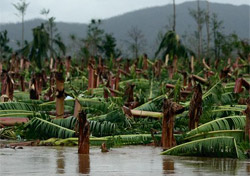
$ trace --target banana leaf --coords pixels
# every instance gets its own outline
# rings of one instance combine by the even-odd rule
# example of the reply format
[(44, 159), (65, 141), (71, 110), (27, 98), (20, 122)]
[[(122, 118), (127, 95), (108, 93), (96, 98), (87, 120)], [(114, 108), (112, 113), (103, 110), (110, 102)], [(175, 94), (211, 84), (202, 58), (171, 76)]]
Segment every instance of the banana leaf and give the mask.
[[(43, 123), (39, 124), (41, 123), (37, 124), (40, 125), (38, 129), (36, 130), (41, 130), (42, 134), (44, 131), (46, 135), (48, 134), (51, 136), (49, 137), (65, 138), (64, 133), (62, 133), (62, 137), (60, 130), (65, 129), (63, 130), (70, 131), (74, 131), (76, 126), (77, 120), (78, 119), (72, 116), (64, 119), (54, 119), (50, 121), (49, 121), (42, 119), (37, 119), (39, 120), (43, 122)], [(116, 129), (116, 124), (109, 122), (105, 121), (101, 122), (95, 121), (89, 121), (90, 123), (90, 132), (91, 132), (93, 136), (99, 137), (113, 135)], [(31, 122), (31, 125), (35, 127), (36, 124), (33, 124), (33, 122)], [(50, 129), (46, 129), (46, 126), (52, 127)], [(56, 128), (53, 127), (57, 126), (56, 127)], [(51, 130), (52, 132), (49, 131)], [(66, 135), (68, 134), (67, 132)]]
[(226, 136), (234, 137), (237, 142), (242, 142), (244, 138), (244, 130), (221, 130), (217, 131), (212, 131), (205, 133), (200, 133), (183, 139), (187, 141), (192, 141), (201, 139), (213, 137)]
[(19, 110), (34, 111), (38, 111), (40, 110), (39, 106), (32, 104), (21, 102), (4, 102), (0, 103), (0, 110)]
[(187, 131), (186, 137), (189, 137), (197, 134), (211, 132), (209, 131), (227, 130), (234, 130), (232, 129), (244, 130), (245, 126), (246, 117), (244, 116), (228, 116), (230, 117), (226, 117), (214, 120), (204, 124), (188, 132)]
[(34, 117), (27, 125), (26, 128), (28, 128), (32, 131), (38, 133), (44, 138), (52, 138), (50, 137), (65, 138), (74, 137), (75, 135), (75, 131), (61, 126), (56, 124), (52, 122), (38, 117)]
[(194, 156), (215, 157), (222, 157), (239, 158), (239, 154), (237, 146), (236, 141), (233, 137), (223, 136), (219, 136), (221, 137), (214, 137), (203, 139), (193, 141), (182, 144), (167, 150), (161, 153), (163, 155), (168, 155), (187, 156)]

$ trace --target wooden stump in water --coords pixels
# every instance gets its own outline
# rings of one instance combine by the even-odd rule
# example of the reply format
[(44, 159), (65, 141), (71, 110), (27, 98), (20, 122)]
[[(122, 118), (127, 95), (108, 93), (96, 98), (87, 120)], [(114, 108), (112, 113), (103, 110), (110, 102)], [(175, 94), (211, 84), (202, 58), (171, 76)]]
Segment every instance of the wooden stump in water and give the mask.
[(86, 175), (84, 174), (87, 174), (88, 175), (90, 171), (90, 159), (89, 155), (78, 155), (78, 163), (79, 173)]
[(89, 154), (89, 144), (90, 128), (90, 124), (87, 120), (87, 114), (83, 111), (82, 110), (79, 114), (78, 121), (79, 125), (79, 129), (78, 144), (78, 154)]
[(163, 108), (163, 113), (162, 130), (162, 146), (163, 150), (166, 150), (171, 148), (175, 146), (176, 144), (176, 142), (174, 136), (174, 119), (175, 115), (180, 113), (184, 111), (184, 107), (168, 99), (164, 99)]
[(106, 146), (106, 143), (102, 143), (101, 148), (101, 152), (109, 152), (109, 151)]

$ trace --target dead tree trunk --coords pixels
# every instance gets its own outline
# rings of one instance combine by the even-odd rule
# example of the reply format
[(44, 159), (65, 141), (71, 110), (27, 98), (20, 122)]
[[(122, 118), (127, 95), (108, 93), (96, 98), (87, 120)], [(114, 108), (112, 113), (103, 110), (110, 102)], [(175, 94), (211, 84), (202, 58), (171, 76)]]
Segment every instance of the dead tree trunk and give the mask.
[(162, 134), (162, 146), (163, 150), (166, 150), (171, 148), (176, 145), (176, 142), (174, 136), (174, 117), (175, 115), (184, 111), (184, 107), (168, 99), (164, 99), (163, 108)]
[(190, 67), (191, 73), (194, 73), (194, 56), (192, 56), (191, 59)]
[(6, 71), (4, 71), (1, 76), (2, 86), (1, 90), (2, 96), (2, 100), (0, 101), (5, 102), (9, 100), (13, 100), (14, 86), (13, 80), (12, 79)]
[(93, 89), (94, 85), (94, 69), (91, 63), (90, 65), (89, 63), (88, 68), (89, 73), (87, 74), (89, 74), (88, 77), (88, 90)]
[(173, 61), (173, 69), (174, 75), (177, 71), (177, 66), (178, 58), (175, 54)]
[(35, 82), (37, 91), (39, 96), (40, 96), (42, 91), (43, 86), (43, 82), (42, 75), (40, 73), (36, 73), (38, 74), (35, 74), (35, 79), (36, 81)]
[(185, 71), (180, 71), (181, 75), (182, 73), (183, 79), (183, 87), (186, 87), (187, 86), (188, 76), (187, 72)]
[(87, 114), (83, 111), (79, 113), (79, 119), (78, 117), (79, 124), (79, 128), (78, 145), (78, 154), (89, 154), (89, 141), (90, 129), (90, 125), (88, 121), (87, 120)]
[(64, 100), (65, 96), (64, 89), (64, 81), (63, 74), (59, 72), (57, 72), (55, 78), (56, 76), (56, 115), (57, 113), (56, 118), (63, 118), (64, 112)]
[(50, 61), (50, 66), (49, 67), (51, 71), (54, 67), (54, 60), (51, 56)]
[(174, 74), (173, 67), (174, 66), (169, 66), (168, 69), (168, 76), (171, 81), (172, 79)]
[(245, 134), (245, 140), (249, 142), (250, 142), (250, 98), (249, 98), (246, 100), (247, 108), (244, 112), (246, 115), (246, 119)]
[(21, 91), (23, 91), (24, 93), (25, 89), (25, 85), (24, 76), (21, 75), (20, 77), (20, 81)]
[(37, 89), (36, 85), (37, 86), (36, 82), (37, 80), (36, 81), (34, 74), (33, 76), (30, 83), (30, 99), (37, 100), (39, 99), (39, 95)]
[(108, 78), (106, 85), (106, 87), (104, 87), (104, 98), (107, 99), (108, 99), (109, 95), (108, 87), (109, 89), (110, 87), (109, 79)]
[(130, 66), (130, 63), (128, 59), (127, 58), (125, 65), (124, 63), (124, 68), (125, 72), (129, 74), (130, 72), (130, 68), (129, 70)]
[(189, 114), (189, 130), (191, 130), (198, 127), (200, 117), (202, 114), (202, 90), (200, 84), (197, 84), (199, 85), (195, 86), (193, 95), (190, 103)]
[(147, 54), (144, 54), (143, 59), (143, 69), (145, 72), (148, 68), (148, 59)]
[(130, 105), (133, 101), (134, 103), (134, 97), (133, 90), (135, 85), (133, 84), (129, 84), (128, 82), (127, 87), (125, 91), (124, 97), (127, 97), (127, 101), (125, 102), (125, 106), (130, 107)]
[(81, 110), (81, 105), (78, 99), (75, 99), (74, 111), (74, 115), (72, 116), (77, 117), (78, 117), (79, 114)]
[(68, 56), (66, 59), (65, 65), (66, 67), (66, 72), (67, 78), (68, 78), (70, 74), (71, 64), (71, 56)]

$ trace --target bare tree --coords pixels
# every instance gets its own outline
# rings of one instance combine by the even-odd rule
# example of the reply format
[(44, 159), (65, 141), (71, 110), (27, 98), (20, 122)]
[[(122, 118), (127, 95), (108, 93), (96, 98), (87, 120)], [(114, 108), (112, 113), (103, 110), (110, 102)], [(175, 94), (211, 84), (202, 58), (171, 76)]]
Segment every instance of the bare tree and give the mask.
[(206, 1), (207, 3), (207, 7), (205, 19), (206, 23), (207, 37), (207, 57), (209, 57), (210, 51), (210, 12), (209, 1), (208, 0)]
[(21, 17), (22, 23), (22, 35), (21, 48), (23, 48), (24, 44), (24, 17), (26, 13), (26, 11), (28, 7), (29, 3), (25, 3), (27, 2), (24, 0), (19, 0), (21, 1), (15, 4), (12, 5), (16, 8), (16, 9), (18, 12), (16, 15), (20, 17)]
[(51, 17), (49, 18), (48, 16), (50, 11), (49, 9), (45, 9), (45, 8), (41, 10), (40, 14), (45, 16), (46, 20), (46, 29), (49, 34), (49, 36), (50, 46), (51, 46), (49, 50), (50, 54), (49, 53), (50, 57), (54, 57), (53, 50), (54, 50), (53, 46), (54, 40), (53, 42), (55, 34), (53, 33), (57, 32), (56, 24), (55, 21), (55, 17)]
[(141, 30), (136, 27), (132, 27), (128, 32), (128, 36), (130, 40), (128, 41), (129, 45), (129, 50), (131, 50), (133, 54), (134, 57), (137, 58), (138, 58), (138, 56), (140, 52), (144, 47), (146, 43), (146, 41), (143, 34)]
[(173, 30), (175, 33), (176, 29), (176, 9), (175, 0), (173, 0)]
[(41, 10), (40, 14), (45, 16), (46, 20), (48, 20), (48, 15), (50, 11), (49, 9), (45, 9), (45, 8)]
[(202, 28), (205, 21), (205, 11), (201, 9), (200, 8), (200, 0), (197, 0), (197, 10), (190, 10), (190, 15), (193, 17), (197, 24), (197, 34), (198, 42), (197, 55), (198, 59), (200, 59), (202, 54)]

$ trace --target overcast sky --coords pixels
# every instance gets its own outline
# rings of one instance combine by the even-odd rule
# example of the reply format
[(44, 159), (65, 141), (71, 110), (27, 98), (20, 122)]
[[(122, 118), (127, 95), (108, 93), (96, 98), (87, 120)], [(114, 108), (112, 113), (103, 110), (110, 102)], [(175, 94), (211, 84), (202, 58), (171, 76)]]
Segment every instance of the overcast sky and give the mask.
[[(25, 19), (42, 18), (40, 14), (41, 9), (45, 8), (50, 10), (50, 16), (56, 17), (56, 21), (73, 22), (87, 23), (93, 18), (103, 19), (122, 14), (128, 12), (144, 8), (156, 6), (160, 6), (172, 3), (172, 0), (25, 0), (30, 3), (26, 13)], [(19, 17), (15, 15), (16, 11), (12, 4), (17, 2), (20, 0), (0, 0), (0, 23), (16, 22), (21, 20)], [(210, 2), (228, 3), (236, 5), (240, 5), (245, 4), (250, 5), (250, 0), (210, 0)], [(176, 0), (177, 5), (184, 2), (188, 0)]]

